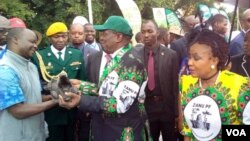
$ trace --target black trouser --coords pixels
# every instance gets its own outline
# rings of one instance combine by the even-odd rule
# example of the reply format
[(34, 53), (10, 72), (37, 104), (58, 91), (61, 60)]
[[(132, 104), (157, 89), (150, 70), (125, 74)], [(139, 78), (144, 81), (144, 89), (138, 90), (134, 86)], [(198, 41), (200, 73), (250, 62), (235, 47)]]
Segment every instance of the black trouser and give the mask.
[(163, 141), (176, 141), (175, 132), (175, 123), (173, 122), (168, 122), (159, 120), (155, 120), (153, 121), (149, 121), (150, 129), (151, 134), (153, 141), (159, 141), (160, 133), (162, 134)]
[(72, 141), (76, 140), (74, 138), (74, 126), (73, 124), (71, 125), (62, 125), (52, 126), (48, 126), (49, 132), (49, 137), (45, 140), (48, 141)]
[(91, 117), (89, 113), (87, 114), (86, 112), (78, 111), (78, 114), (76, 126), (76, 135), (77, 141), (89, 141), (90, 131), (90, 127)]
[(182, 134), (181, 135), (179, 131), (176, 131), (175, 133), (175, 137), (177, 141), (184, 141), (184, 136)]

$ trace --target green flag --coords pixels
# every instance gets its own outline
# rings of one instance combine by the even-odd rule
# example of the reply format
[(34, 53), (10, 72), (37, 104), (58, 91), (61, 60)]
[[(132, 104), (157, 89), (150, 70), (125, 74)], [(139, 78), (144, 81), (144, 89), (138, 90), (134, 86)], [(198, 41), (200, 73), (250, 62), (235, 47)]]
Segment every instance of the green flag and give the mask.
[(181, 24), (176, 14), (174, 14), (176, 13), (171, 10), (167, 8), (165, 10), (166, 18), (168, 26), (168, 27), (173, 26), (175, 26), (181, 28)]
[(210, 11), (212, 15), (213, 16), (217, 14), (219, 14), (219, 10), (213, 7), (212, 8), (211, 6)]
[(203, 22), (207, 21), (212, 15), (210, 11), (210, 9), (207, 5), (203, 4), (198, 4), (197, 8), (198, 6), (198, 11), (199, 15), (203, 20)]

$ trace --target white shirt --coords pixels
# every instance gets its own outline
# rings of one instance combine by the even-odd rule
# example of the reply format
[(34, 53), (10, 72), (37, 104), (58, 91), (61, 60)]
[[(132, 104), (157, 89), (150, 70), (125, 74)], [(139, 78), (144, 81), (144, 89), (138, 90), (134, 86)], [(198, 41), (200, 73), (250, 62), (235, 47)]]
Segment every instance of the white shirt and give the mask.
[[(104, 70), (104, 68), (106, 64), (107, 60), (108, 61), (106, 57), (105, 57), (107, 53), (103, 51), (102, 56), (100, 68), (100, 72), (99, 77), (100, 79)], [(114, 58), (122, 48), (121, 48), (117, 50), (112, 54), (109, 54), (113, 57), (112, 58), (111, 62)]]
[(6, 44), (2, 46), (0, 46), (0, 47), (2, 50), (6, 49)]
[(88, 46), (89, 47), (97, 50), (100, 51), (100, 48), (98, 44), (94, 41), (92, 44), (90, 44), (86, 42), (84, 42), (84, 46)]
[(59, 59), (59, 55), (58, 52), (59, 52), (63, 53), (61, 55), (63, 61), (65, 56), (66, 47), (65, 47), (60, 51), (56, 49), (52, 44), (51, 46), (51, 50), (55, 56)]

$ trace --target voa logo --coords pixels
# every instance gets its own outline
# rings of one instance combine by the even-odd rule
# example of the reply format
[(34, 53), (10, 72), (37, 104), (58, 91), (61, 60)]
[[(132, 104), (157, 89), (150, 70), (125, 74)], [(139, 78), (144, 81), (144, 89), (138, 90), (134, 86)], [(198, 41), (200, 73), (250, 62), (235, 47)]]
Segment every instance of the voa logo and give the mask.
[(235, 136), (246, 136), (245, 130), (243, 129), (226, 129), (227, 135), (228, 136), (232, 136), (230, 135)]

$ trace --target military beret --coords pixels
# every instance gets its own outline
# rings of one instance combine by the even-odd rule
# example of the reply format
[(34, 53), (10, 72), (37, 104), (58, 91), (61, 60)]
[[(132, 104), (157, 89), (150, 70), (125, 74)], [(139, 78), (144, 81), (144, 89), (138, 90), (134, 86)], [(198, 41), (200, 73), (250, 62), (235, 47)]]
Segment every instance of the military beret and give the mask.
[(67, 27), (64, 23), (60, 22), (56, 22), (52, 24), (51, 24), (47, 30), (46, 35), (47, 36), (51, 36), (55, 34), (64, 32), (68, 32), (68, 28)]

